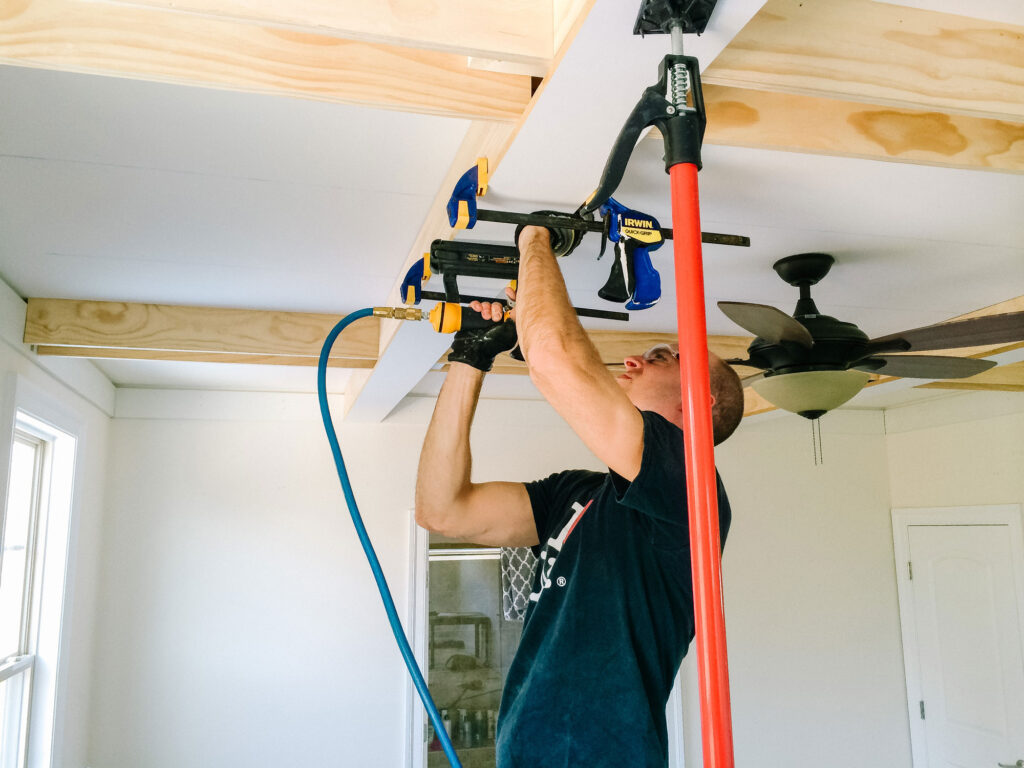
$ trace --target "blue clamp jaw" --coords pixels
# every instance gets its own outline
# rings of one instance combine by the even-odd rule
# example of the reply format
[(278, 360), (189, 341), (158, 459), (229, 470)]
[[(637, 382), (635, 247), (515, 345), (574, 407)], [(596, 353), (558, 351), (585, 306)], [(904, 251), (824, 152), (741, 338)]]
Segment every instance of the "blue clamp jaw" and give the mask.
[(477, 220), (477, 205), (476, 198), (486, 193), (488, 182), (488, 163), (487, 158), (479, 158), (477, 164), (463, 174), (455, 186), (447, 204), (446, 209), (450, 226), (456, 229), (472, 229)]

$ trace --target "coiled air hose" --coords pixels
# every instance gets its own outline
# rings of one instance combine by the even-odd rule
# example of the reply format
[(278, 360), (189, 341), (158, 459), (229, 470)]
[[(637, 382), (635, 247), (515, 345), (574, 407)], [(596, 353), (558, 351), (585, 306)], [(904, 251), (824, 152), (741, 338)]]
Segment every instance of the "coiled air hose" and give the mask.
[(333, 424), (327, 399), (326, 382), (327, 365), (331, 349), (340, 333), (353, 322), (364, 317), (375, 316), (418, 320), (422, 318), (422, 310), (407, 308), (366, 308), (350, 313), (338, 322), (328, 335), (321, 350), (318, 366), (317, 387), (321, 415), (352, 521), (376, 582), (393, 633), (406, 666), (452, 768), (462, 767), (417, 663), (403, 629), (384, 575), (359, 513)]

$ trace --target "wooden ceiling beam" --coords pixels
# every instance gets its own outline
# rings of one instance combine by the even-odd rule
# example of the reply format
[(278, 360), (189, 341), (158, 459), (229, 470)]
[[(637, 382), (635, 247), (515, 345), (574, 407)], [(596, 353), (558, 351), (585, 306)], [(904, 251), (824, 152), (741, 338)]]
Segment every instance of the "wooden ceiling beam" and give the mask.
[[(941, 112), (877, 106), (834, 99), (707, 84), (704, 93), (708, 122), (704, 143), (823, 154), (981, 170), (1024, 172), (1024, 124), (984, 118), (945, 114)], [(657, 131), (650, 131), (649, 138), (662, 141)]]
[[(316, 364), (324, 339), (342, 316), (329, 314), (66, 299), (29, 298), (27, 302), (24, 342), (35, 346), (41, 354), (104, 358), (185, 360)], [(606, 363), (619, 365), (625, 356), (640, 353), (656, 344), (676, 341), (676, 334), (621, 330), (593, 330), (588, 332)], [(359, 319), (346, 329), (335, 344), (336, 357), (353, 362), (353, 367), (370, 367), (378, 357), (380, 321), (372, 317)], [(743, 355), (752, 337), (709, 336), (709, 347), (723, 358)], [(525, 364), (500, 356), (498, 364), (525, 374)]]
[(283, 28), (365, 42), (424, 49), (546, 67), (553, 54), (553, 0), (448, 0), (438, 3), (367, 2), (363, 0), (290, 0), (286, 4), (273, 0), (118, 0), (121, 4), (161, 11), (184, 13), (211, 19)]
[[(258, 357), (286, 359), (292, 364), (316, 364), (324, 339), (342, 316), (320, 314), (114, 302), (30, 298), (27, 303), (24, 343), (38, 345), (40, 354), (59, 354), (101, 358), (106, 357), (149, 359), (210, 361), (213, 355), (224, 355), (233, 362), (265, 362)], [(335, 345), (332, 357), (356, 367), (372, 366), (377, 358), (380, 325), (377, 318), (363, 318), (353, 323)]]
[[(89, 347), (36, 345), (34, 349), (37, 354), (42, 356), (75, 357), (100, 360), (149, 360), (179, 362), (225, 363), (259, 365), (283, 365), (309, 367), (318, 366), (318, 356), (254, 354), (246, 353), (152, 350)], [(372, 369), (376, 363), (376, 359), (346, 357), (335, 354), (328, 360), (328, 367), (333, 368), (358, 369)]]
[[(39, 355), (101, 359), (119, 359), (275, 365), (316, 366), (323, 340), (340, 318), (336, 316), (305, 313), (112, 302), (30, 298), (28, 302), (24, 339)], [(380, 323), (377, 318), (364, 318), (354, 323), (338, 338), (329, 363), (330, 367), (363, 370), (373, 369), (378, 363)], [(588, 332), (613, 373), (623, 358), (661, 343), (675, 341), (675, 334), (597, 330)], [(710, 336), (708, 347), (724, 358), (744, 354), (750, 337)], [(494, 373), (526, 375), (526, 365), (504, 354), (496, 361)], [(761, 412), (772, 407), (748, 388), (748, 414)], [(403, 397), (424, 372), (417, 369), (416, 380), (401, 393)], [(438, 336), (442, 344), (448, 338)]]
[(0, 33), (0, 63), (296, 97), (472, 119), (517, 121), (528, 104), (532, 93), (530, 77), (471, 69), (464, 55), (344, 39), (234, 21), (106, 3), (71, 0), (26, 0), (4, 10)]
[(701, 75), (704, 83), (791, 93), (1016, 122), (1024, 121), (1024, 28), (865, 0), (770, 0)]

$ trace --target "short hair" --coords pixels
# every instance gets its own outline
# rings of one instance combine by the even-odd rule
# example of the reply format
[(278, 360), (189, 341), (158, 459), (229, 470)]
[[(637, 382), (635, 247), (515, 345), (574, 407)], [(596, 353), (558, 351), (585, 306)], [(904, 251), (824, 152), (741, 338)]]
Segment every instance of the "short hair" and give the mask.
[(711, 393), (715, 400), (712, 410), (713, 437), (715, 446), (721, 443), (733, 434), (742, 419), (744, 411), (744, 398), (743, 387), (739, 377), (735, 370), (716, 355), (712, 355), (709, 368)]

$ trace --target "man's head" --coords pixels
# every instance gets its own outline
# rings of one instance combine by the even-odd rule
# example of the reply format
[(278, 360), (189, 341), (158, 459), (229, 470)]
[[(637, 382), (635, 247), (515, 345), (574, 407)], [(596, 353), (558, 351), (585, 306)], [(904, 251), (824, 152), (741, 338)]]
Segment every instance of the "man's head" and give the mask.
[[(661, 344), (654, 347), (642, 355), (625, 357), (626, 372), (616, 378), (636, 408), (657, 412), (682, 428), (682, 403), (678, 349), (676, 345)], [(744, 401), (742, 387), (739, 378), (733, 369), (713, 353), (709, 352), (709, 370), (714, 442), (717, 446), (734, 432), (743, 415)]]

